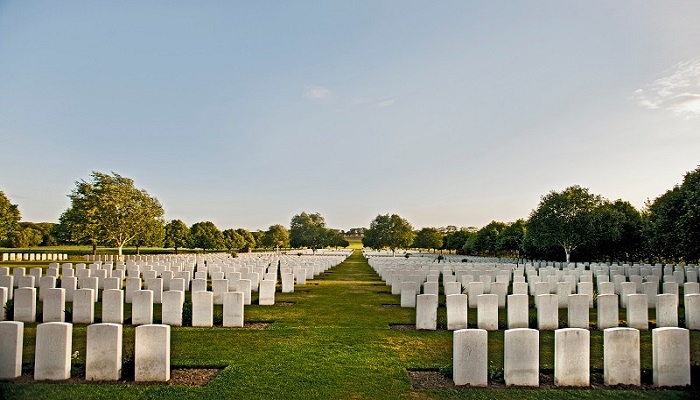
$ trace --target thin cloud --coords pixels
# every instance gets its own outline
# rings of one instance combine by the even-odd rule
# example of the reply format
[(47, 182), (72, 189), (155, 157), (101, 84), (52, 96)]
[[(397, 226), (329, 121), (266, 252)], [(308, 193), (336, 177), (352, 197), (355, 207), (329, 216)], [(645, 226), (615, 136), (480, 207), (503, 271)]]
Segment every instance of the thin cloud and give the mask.
[(394, 104), (395, 102), (395, 100), (391, 98), (390, 99), (386, 99), (379, 101), (376, 105), (376, 107), (381, 108), (388, 107)]
[(304, 97), (311, 100), (318, 100), (325, 99), (331, 96), (331, 90), (323, 86), (315, 85), (310, 85), (305, 88)]
[(633, 97), (637, 102), (641, 106), (652, 109), (665, 109), (685, 118), (700, 118), (700, 59), (680, 63), (670, 70), (668, 75), (658, 79), (644, 88), (636, 90)]

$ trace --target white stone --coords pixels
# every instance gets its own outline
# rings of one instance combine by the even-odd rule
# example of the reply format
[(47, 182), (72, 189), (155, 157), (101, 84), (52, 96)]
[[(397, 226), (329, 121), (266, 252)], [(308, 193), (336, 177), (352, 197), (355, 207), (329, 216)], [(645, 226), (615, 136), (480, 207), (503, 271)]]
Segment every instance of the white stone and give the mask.
[(518, 386), (530, 386), (535, 387), (539, 386), (539, 331), (533, 329), (520, 328), (516, 329), (509, 329), (504, 332), (504, 377), (507, 386), (515, 385)]
[(51, 276), (45, 276), (40, 278), (39, 283), (39, 301), (44, 301), (44, 295), (46, 291), (46, 290), (55, 288), (56, 286), (56, 278)]
[(685, 386), (691, 384), (690, 363), (689, 331), (685, 329), (672, 327), (666, 327), (662, 328), (652, 329), (653, 385), (660, 387), (667, 386)]
[(477, 296), (484, 294), (484, 286), (483, 282), (470, 282), (468, 288), (468, 303), (470, 308), (477, 308)]
[(557, 282), (557, 288), (558, 308), (568, 308), (569, 295), (571, 294), (571, 282)]
[(639, 330), (631, 328), (610, 328), (604, 330), (604, 341), (603, 345), (604, 353), (604, 383), (609, 386), (616, 385), (634, 385), (638, 386), (641, 384), (640, 349), (640, 335)]
[(529, 315), (528, 311), (529, 307), (529, 296), (525, 294), (513, 294), (508, 296), (507, 311), (508, 329), (525, 328), (529, 328)]
[(478, 329), (464, 329), (453, 332), (453, 380), (456, 385), (487, 386), (488, 382), (488, 334), (486, 330)]
[(170, 326), (166, 325), (142, 325), (135, 328), (135, 381), (140, 382), (166, 382), (170, 380)]
[(18, 288), (14, 290), (14, 320), (26, 323), (32, 323), (36, 322), (36, 288)]
[(700, 294), (686, 294), (684, 297), (685, 319), (686, 328), (690, 330), (700, 330)]
[[(444, 293), (446, 296), (451, 295), (457, 294), (461, 294), (462, 289), (461, 284), (460, 282), (448, 282), (444, 284)], [(402, 288), (402, 293), (403, 291), (403, 286)]]
[(678, 327), (678, 298), (676, 294), (657, 294), (656, 317), (656, 325), (658, 328), (665, 327)]
[(467, 329), (468, 304), (468, 296), (464, 294), (454, 294), (446, 296), (447, 322), (447, 329), (452, 330)]
[(597, 326), (598, 330), (603, 330), (609, 328), (617, 328), (619, 323), (618, 302), (618, 296), (614, 294), (606, 294), (604, 295), (599, 295), (597, 298), (598, 305), (597, 310)]
[(52, 322), (46, 323), (38, 324), (36, 330), (34, 380), (65, 380), (70, 378), (72, 343), (72, 324), (63, 322)]
[(185, 292), (186, 288), (186, 282), (184, 278), (174, 278), (170, 280), (169, 289), (171, 291), (176, 291)]
[(541, 330), (553, 330), (558, 329), (558, 304), (559, 299), (558, 295), (550, 294), (546, 294), (542, 295), (539, 295), (537, 299), (537, 307), (538, 329)]
[(238, 292), (242, 292), (244, 295), (244, 305), (251, 305), (252, 303), (252, 298), (251, 281), (247, 279), (241, 279), (239, 282), (237, 290)]
[(224, 302), (224, 295), (228, 290), (228, 279), (212, 279), (212, 286), (213, 300), (214, 304), (218, 305), (222, 305)]
[(228, 292), (224, 294), (223, 315), (223, 327), (244, 327), (244, 296), (242, 292)]
[(74, 293), (74, 297), (72, 315), (72, 324), (92, 324), (94, 321), (94, 289), (77, 289)]
[(49, 289), (45, 289), (44, 293), (43, 310), (43, 322), (65, 322), (65, 290), (60, 288), (53, 288)]
[(282, 293), (293, 293), (294, 291), (294, 278), (293, 274), (289, 273), (283, 273), (282, 275), (281, 273), (282, 289)]
[(526, 282), (514, 282), (512, 286), (513, 286), (512, 291), (514, 295), (521, 294), (528, 295), (528, 283)]
[(494, 294), (485, 294), (477, 296), (477, 324), (479, 329), (490, 331), (498, 331), (498, 296)]
[(7, 293), (8, 289), (5, 287), (0, 286), (0, 321), (4, 321), (6, 318), (6, 313), (5, 308), (6, 310), (7, 297)]
[(184, 292), (177, 290), (171, 290), (163, 292), (162, 315), (162, 323), (171, 326), (182, 326), (182, 316), (184, 297)]
[(61, 288), (65, 289), (65, 298), (66, 302), (73, 302), (74, 294), (75, 290), (77, 290), (77, 278), (70, 276), (63, 276), (61, 280)]
[(568, 314), (567, 312), (568, 322), (568, 328), (574, 328), (589, 329), (590, 318), (589, 311), (589, 296), (586, 294), (569, 295)]
[(103, 291), (102, 312), (102, 323), (109, 323), (122, 324), (124, 317), (124, 291), (117, 289), (107, 289)]
[(260, 282), (259, 297), (258, 301), (259, 305), (275, 305), (275, 292), (276, 282), (274, 281), (264, 280)]
[(207, 280), (203, 279), (196, 278), (191, 281), (191, 292), (193, 293), (203, 291), (207, 291)]
[(146, 285), (145, 288), (153, 292), (153, 304), (162, 304), (163, 282), (162, 278), (147, 278), (145, 281)]
[(122, 367), (122, 325), (111, 323), (100, 323), (87, 326), (86, 354), (85, 369), (85, 379), (88, 381), (116, 381), (120, 379)]
[(13, 379), (21, 376), (24, 323), (17, 321), (1, 321), (0, 324), (0, 351), (0, 380), (9, 379)]
[(639, 330), (648, 330), (648, 313), (647, 294), (630, 294), (627, 298), (627, 327)]
[(10, 275), (5, 275), (7, 276), (0, 276), (0, 287), (2, 287), (6, 288), (7, 297), (7, 301), (13, 299), (14, 295), (14, 277)]
[(213, 293), (205, 291), (192, 292), (192, 327), (213, 327)]
[(153, 292), (150, 290), (135, 290), (132, 295), (132, 305), (131, 314), (132, 318), (131, 325), (146, 325), (153, 324)]
[(412, 282), (402, 282), (401, 287), (401, 307), (408, 308), (412, 308), (416, 307), (416, 295), (417, 297), (416, 283)]
[(588, 386), (590, 382), (590, 331), (578, 328), (567, 328), (555, 330), (554, 380), (555, 386)]
[(424, 294), (416, 296), (416, 329), (421, 330), (435, 330), (437, 327), (437, 319), (438, 297), (437, 295)]
[(494, 294), (498, 296), (498, 308), (502, 309), (506, 307), (506, 298), (508, 290), (508, 284), (505, 282), (491, 282), (490, 294)]
[(126, 279), (125, 294), (125, 303), (133, 303), (133, 294), (137, 291), (141, 290), (141, 278), (133, 278), (131, 277)]

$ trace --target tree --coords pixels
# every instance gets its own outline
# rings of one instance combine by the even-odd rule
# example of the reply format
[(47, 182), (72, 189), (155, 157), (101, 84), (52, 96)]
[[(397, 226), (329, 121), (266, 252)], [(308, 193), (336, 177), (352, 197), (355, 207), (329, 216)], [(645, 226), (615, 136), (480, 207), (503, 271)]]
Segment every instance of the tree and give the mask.
[(524, 240), (526, 229), (526, 223), (523, 219), (519, 219), (506, 225), (501, 231), (498, 237), (497, 245), (496, 246), (499, 251), (514, 253), (516, 257), (520, 257), (520, 255), (524, 253)]
[(594, 213), (594, 223), (596, 235), (595, 248), (596, 252), (603, 256), (607, 256), (611, 262), (618, 258), (627, 261), (631, 258), (635, 258), (640, 254), (643, 243), (643, 224), (641, 214), (629, 202), (618, 199), (614, 202), (604, 201), (602, 205), (597, 208)]
[(178, 248), (184, 248), (190, 243), (190, 230), (184, 222), (178, 219), (169, 222), (165, 227), (165, 233), (164, 244), (166, 248), (174, 248), (176, 254), (178, 254)]
[(448, 250), (454, 250), (459, 253), (462, 253), (464, 247), (468, 240), (470, 236), (474, 234), (474, 231), (467, 228), (462, 228), (454, 232), (448, 233), (445, 237), (445, 248)]
[(227, 229), (222, 232), (223, 236), (223, 244), (226, 249), (230, 252), (235, 249), (236, 250), (243, 248), (245, 245), (245, 239), (234, 229)]
[(5, 192), (0, 191), (0, 244), (6, 242), (9, 238), (18, 228), (18, 224), (20, 220), (20, 213), (17, 205), (11, 203), (4, 193)]
[(21, 226), (14, 232), (10, 236), (9, 242), (11, 247), (16, 248), (25, 248), (37, 246), (41, 243), (43, 239), (42, 232), (32, 226), (28, 225), (26, 226)]
[(493, 221), (488, 224), (477, 231), (472, 244), (472, 250), (476, 252), (493, 256), (497, 256), (499, 248), (498, 247), (500, 233), (505, 229), (506, 223)]
[(542, 197), (538, 207), (531, 212), (527, 225), (527, 233), (531, 238), (534, 245), (540, 248), (559, 246), (564, 250), (567, 264), (569, 262), (571, 253), (581, 245), (593, 239), (595, 235), (594, 226), (594, 210), (604, 202), (600, 196), (589, 193), (589, 189), (574, 185), (560, 192), (553, 191)]
[(434, 251), (443, 247), (443, 234), (436, 228), (425, 227), (420, 230), (416, 234), (414, 241), (411, 247), (422, 249), (431, 249)]
[(303, 212), (292, 217), (290, 229), (290, 246), (296, 248), (306, 247), (311, 249), (315, 253), (317, 249), (327, 246), (327, 235), (324, 218), (318, 213), (309, 214)]
[(140, 254), (140, 246), (162, 247), (164, 245), (165, 231), (162, 220), (151, 220), (144, 228), (134, 239), (133, 243), (136, 248), (136, 255)]
[(365, 235), (362, 240), (364, 246), (376, 249), (390, 248), (395, 255), (396, 249), (403, 248), (409, 248), (413, 242), (415, 234), (411, 225), (408, 221), (395, 214), (378, 215), (371, 223), (369, 229), (366, 230)]
[(349, 246), (349, 242), (345, 239), (341, 231), (334, 229), (326, 229), (326, 234), (325, 245), (328, 246), (337, 248), (341, 247), (345, 247)]
[(255, 244), (254, 248), (262, 247), (262, 243), (265, 233), (265, 232), (259, 229), (255, 231), (251, 231), (251, 235), (253, 236)]
[(136, 188), (132, 179), (127, 178), (115, 173), (109, 175), (98, 172), (92, 172), (92, 181), (88, 182), (83, 180), (76, 182), (76, 187), (69, 196), (72, 205), (64, 212), (59, 220), (65, 237), (71, 242), (78, 243), (92, 243), (94, 252), (97, 244), (112, 245), (118, 247), (118, 255), (121, 260), (123, 247), (157, 224), (163, 224), (163, 209), (160, 203), (155, 197), (151, 197), (145, 190)]
[(240, 228), (235, 231), (243, 238), (244, 242), (241, 248), (247, 248), (252, 249), (257, 247), (257, 243), (252, 233), (247, 230), (243, 228)]
[(289, 247), (290, 239), (290, 235), (288, 230), (282, 225), (277, 224), (269, 227), (268, 229), (264, 234), (261, 243), (263, 247), (274, 248), (282, 248)]
[(205, 253), (207, 249), (220, 249), (223, 245), (223, 235), (213, 222), (209, 221), (194, 223), (190, 228), (191, 248), (202, 248)]

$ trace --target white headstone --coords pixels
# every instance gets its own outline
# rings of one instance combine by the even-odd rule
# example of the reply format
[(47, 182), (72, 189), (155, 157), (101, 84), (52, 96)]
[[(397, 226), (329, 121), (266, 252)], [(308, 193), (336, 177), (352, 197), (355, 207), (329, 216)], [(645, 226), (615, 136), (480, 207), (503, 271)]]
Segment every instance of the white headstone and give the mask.
[(70, 378), (72, 343), (72, 324), (63, 322), (51, 322), (37, 325), (36, 332), (34, 380), (65, 380)]
[(421, 330), (435, 330), (437, 327), (437, 319), (438, 297), (437, 295), (423, 295), (416, 296), (416, 329)]
[(175, 326), (182, 326), (182, 316), (184, 297), (184, 291), (173, 290), (163, 292), (162, 305), (162, 323), (166, 325)]
[(24, 323), (17, 321), (0, 321), (0, 328), (0, 355), (0, 380), (13, 379), (21, 376), (23, 337)]
[(447, 329), (452, 330), (467, 329), (468, 304), (468, 296), (464, 294), (455, 294), (446, 296), (447, 322)]
[(537, 302), (538, 306), (537, 307), (538, 329), (541, 330), (553, 330), (558, 329), (558, 312), (559, 296), (552, 294), (538, 295)]
[(192, 292), (192, 327), (213, 327), (213, 293), (205, 291)]
[(478, 329), (464, 329), (453, 332), (453, 380), (456, 385), (487, 386), (488, 382), (488, 334), (486, 330)]
[(498, 331), (498, 296), (495, 294), (485, 294), (477, 296), (477, 324), (479, 329), (490, 331)]
[(146, 325), (153, 324), (153, 292), (150, 290), (135, 290), (132, 295), (132, 305), (131, 314), (132, 318), (131, 325)]
[(690, 361), (689, 331), (685, 329), (672, 327), (652, 329), (653, 382), (655, 386), (685, 386), (691, 384)]
[(122, 368), (122, 325), (111, 323), (100, 323), (87, 326), (86, 354), (85, 369), (85, 379), (88, 381), (116, 381), (120, 379)]
[(609, 386), (616, 385), (640, 385), (641, 381), (640, 354), (640, 337), (639, 330), (631, 328), (610, 328), (604, 330), (604, 383)]
[(614, 328), (618, 327), (619, 321), (618, 300), (618, 296), (614, 294), (606, 294), (604, 295), (599, 295), (597, 298), (598, 305), (597, 310), (597, 325), (598, 330), (603, 330), (609, 328)]
[(135, 381), (140, 382), (166, 382), (170, 380), (170, 326), (166, 325), (153, 325), (149, 324), (136, 327), (135, 332)]
[(14, 320), (26, 323), (32, 323), (36, 322), (36, 288), (18, 288), (14, 290)]
[(576, 328), (568, 328), (555, 331), (554, 379), (555, 386), (588, 386), (590, 381), (590, 333), (588, 330)]
[(531, 386), (535, 387), (539, 386), (539, 331), (533, 329), (517, 328), (504, 331), (504, 377), (507, 386), (515, 385), (518, 386)]
[(103, 291), (102, 312), (102, 323), (110, 323), (121, 324), (123, 323), (124, 309), (124, 291), (117, 289), (107, 289)]
[(65, 322), (65, 290), (60, 288), (54, 288), (50, 289), (45, 289), (44, 293), (43, 310), (43, 322)]
[(223, 315), (223, 327), (244, 327), (244, 296), (242, 292), (227, 292), (224, 294)]
[(526, 294), (513, 294), (508, 296), (507, 311), (508, 329), (525, 328), (529, 328), (529, 296)]

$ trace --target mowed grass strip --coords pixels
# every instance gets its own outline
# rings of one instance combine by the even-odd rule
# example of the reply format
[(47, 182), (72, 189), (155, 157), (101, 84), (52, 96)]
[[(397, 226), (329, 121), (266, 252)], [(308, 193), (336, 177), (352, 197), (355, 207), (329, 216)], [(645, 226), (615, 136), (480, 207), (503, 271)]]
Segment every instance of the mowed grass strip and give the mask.
[[(399, 296), (393, 295), (369, 266), (360, 251), (356, 251), (346, 261), (304, 285), (296, 285), (296, 293), (276, 295), (276, 301), (295, 303), (291, 306), (246, 306), (245, 321), (275, 321), (267, 329), (213, 328), (172, 328), (171, 362), (174, 367), (224, 367), (223, 371), (205, 387), (195, 388), (162, 385), (122, 384), (0, 383), (0, 398), (16, 399), (127, 398), (195, 398), (314, 399), (385, 399), (418, 398), (453, 399), (462, 398), (507, 399), (519, 397), (527, 399), (594, 398), (689, 398), (692, 393), (687, 391), (672, 391), (537, 389), (455, 389), (413, 390), (407, 369), (438, 370), (450, 375), (452, 360), (452, 333), (447, 331), (393, 331), (390, 324), (415, 324), (415, 310), (382, 306), (399, 303)], [(489, 355), (492, 371), (497, 373), (503, 364), (503, 331), (489, 333)], [(541, 365), (543, 369), (553, 369), (553, 332), (541, 332)], [(594, 369), (602, 369), (602, 332), (591, 331), (592, 353), (590, 366)], [(80, 354), (75, 364), (84, 363), (86, 327), (75, 325), (72, 348)], [(32, 363), (35, 327), (28, 325), (25, 331), (24, 361)], [(642, 333), (642, 368), (651, 369), (650, 332)], [(133, 354), (134, 327), (124, 327), (124, 353)], [(697, 360), (699, 332), (692, 332), (693, 360)], [(475, 323), (476, 311), (470, 308), (470, 322)], [(444, 323), (444, 309), (440, 310), (440, 318)]]

